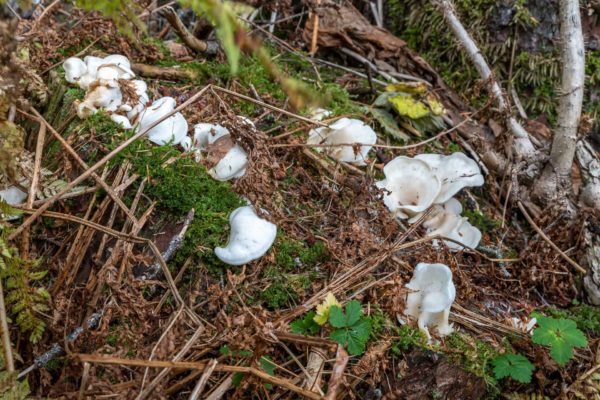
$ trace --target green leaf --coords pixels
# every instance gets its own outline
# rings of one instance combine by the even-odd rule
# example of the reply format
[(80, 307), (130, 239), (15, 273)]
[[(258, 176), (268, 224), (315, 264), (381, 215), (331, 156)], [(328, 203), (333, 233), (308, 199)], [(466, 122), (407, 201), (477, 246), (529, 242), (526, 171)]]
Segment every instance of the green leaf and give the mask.
[(502, 379), (506, 377), (510, 377), (516, 381), (523, 383), (527, 383), (531, 382), (532, 375), (534, 368), (533, 364), (524, 356), (517, 354), (507, 354), (497, 357), (492, 360), (494, 376), (498, 379)]
[(313, 320), (316, 314), (314, 311), (309, 311), (304, 318), (300, 318), (294, 321), (290, 324), (291, 330), (294, 333), (306, 335), (315, 335), (320, 329), (320, 325)]
[[(271, 359), (267, 356), (264, 356), (260, 358), (259, 362), (261, 369), (262, 369), (268, 374), (272, 376), (276, 375), (275, 374), (275, 370), (276, 366)], [(273, 387), (273, 385), (269, 383), (265, 383), (264, 385), (266, 389), (271, 390)]]
[(342, 328), (347, 326), (346, 323), (346, 317), (343, 312), (341, 308), (338, 306), (331, 306), (329, 310), (329, 322), (333, 327), (338, 328)]
[(354, 300), (346, 303), (346, 326), (352, 326), (358, 322), (362, 314), (361, 306), (360, 302)]
[(571, 320), (562, 318), (558, 319), (542, 316), (538, 316), (537, 320), (539, 326), (533, 332), (532, 341), (537, 344), (550, 346), (550, 354), (555, 361), (561, 366), (565, 366), (573, 356), (573, 347), (586, 347), (588, 343), (586, 338), (582, 331), (578, 329), (575, 322)]
[(386, 133), (395, 138), (400, 140), (407, 141), (410, 139), (410, 136), (400, 129), (399, 125), (392, 114), (388, 111), (380, 108), (372, 107), (365, 108), (381, 126)]
[(344, 347), (347, 347), (348, 341), (348, 330), (344, 329), (339, 329), (331, 332), (330, 336), (330, 340), (331, 339), (339, 344)]

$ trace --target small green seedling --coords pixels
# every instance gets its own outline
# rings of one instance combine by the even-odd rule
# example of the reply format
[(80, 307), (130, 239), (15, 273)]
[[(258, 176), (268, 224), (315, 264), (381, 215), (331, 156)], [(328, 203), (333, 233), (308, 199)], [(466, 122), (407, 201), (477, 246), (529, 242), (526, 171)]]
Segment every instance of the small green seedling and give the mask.
[(331, 306), (329, 316), (329, 322), (332, 327), (336, 329), (330, 333), (330, 338), (339, 344), (347, 348), (350, 355), (360, 355), (365, 351), (365, 347), (370, 335), (371, 329), (371, 323), (368, 318), (363, 316), (360, 303), (354, 300), (347, 303), (345, 309), (345, 314), (339, 306)]
[(524, 356), (517, 354), (507, 354), (497, 357), (492, 360), (494, 376), (498, 379), (502, 379), (506, 377), (509, 377), (520, 383), (527, 383), (531, 382), (532, 374), (534, 367), (532, 363)]
[(532, 341), (537, 344), (550, 346), (550, 355), (560, 366), (564, 366), (573, 356), (573, 348), (577, 347), (579, 348), (586, 347), (588, 343), (586, 338), (582, 331), (577, 328), (576, 324), (573, 320), (560, 318), (556, 319), (548, 317), (540, 316), (536, 318), (539, 325), (533, 332)]
[(290, 324), (291, 330), (294, 333), (306, 335), (310, 335), (311, 336), (316, 334), (320, 330), (321, 326), (314, 321), (315, 313), (314, 311), (309, 311), (304, 318), (300, 318), (294, 321)]

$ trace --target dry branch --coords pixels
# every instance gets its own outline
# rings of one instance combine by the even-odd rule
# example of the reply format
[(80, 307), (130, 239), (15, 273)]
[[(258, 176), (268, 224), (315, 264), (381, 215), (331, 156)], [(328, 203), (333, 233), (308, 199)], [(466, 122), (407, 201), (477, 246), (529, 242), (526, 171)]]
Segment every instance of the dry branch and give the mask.
[[(122, 358), (88, 354), (73, 354), (72, 358), (81, 362), (87, 362), (99, 364), (145, 367), (191, 369), (204, 371), (208, 364), (203, 362), (173, 361), (167, 361), (127, 359)], [(253, 367), (235, 366), (219, 364), (214, 367), (214, 371), (249, 373), (267, 382), (280, 386), (296, 393), (310, 399), (319, 400), (323, 398), (312, 392), (301, 388), (291, 383), (285, 379), (270, 375), (263, 371)]]
[(457, 39), (463, 47), (484, 81), (488, 82), (490, 93), (495, 99), (499, 109), (508, 116), (508, 125), (515, 139), (514, 144), (515, 149), (518, 155), (524, 158), (533, 156), (536, 151), (531, 141), (527, 132), (517, 120), (512, 115), (509, 104), (504, 97), (501, 87), (494, 78), (491, 70), (481, 52), (456, 15), (453, 4), (448, 0), (436, 0), (436, 2)]
[(188, 31), (184, 24), (179, 17), (176, 12), (172, 7), (166, 7), (160, 12), (167, 20), (181, 39), (189, 48), (198, 53), (203, 53), (209, 55), (216, 55), (219, 47), (217, 41), (206, 41), (196, 38), (192, 33)]

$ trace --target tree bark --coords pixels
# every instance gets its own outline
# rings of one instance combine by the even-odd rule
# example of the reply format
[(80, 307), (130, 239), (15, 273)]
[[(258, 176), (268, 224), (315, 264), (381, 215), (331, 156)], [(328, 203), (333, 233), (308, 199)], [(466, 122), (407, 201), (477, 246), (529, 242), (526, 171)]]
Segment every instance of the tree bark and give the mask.
[(549, 161), (546, 165), (543, 172), (534, 189), (534, 194), (542, 203), (547, 204), (554, 200), (564, 201), (572, 191), (571, 170), (576, 148), (578, 127), (582, 109), (585, 77), (585, 53), (579, 6), (579, 0), (560, 0), (559, 6), (562, 76), (559, 97), (557, 124), (554, 134)]

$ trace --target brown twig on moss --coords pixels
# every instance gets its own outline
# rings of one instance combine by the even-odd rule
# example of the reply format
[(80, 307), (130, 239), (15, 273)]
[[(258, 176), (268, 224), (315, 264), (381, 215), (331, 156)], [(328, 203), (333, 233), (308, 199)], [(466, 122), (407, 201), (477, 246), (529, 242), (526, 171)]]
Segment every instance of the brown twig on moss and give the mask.
[(217, 52), (219, 47), (217, 41), (206, 41), (198, 39), (190, 32), (187, 29), (175, 11), (172, 7), (166, 7), (160, 11), (160, 14), (165, 17), (168, 22), (173, 28), (177, 34), (181, 39), (189, 48), (198, 53), (202, 53), (208, 55), (215, 55)]

